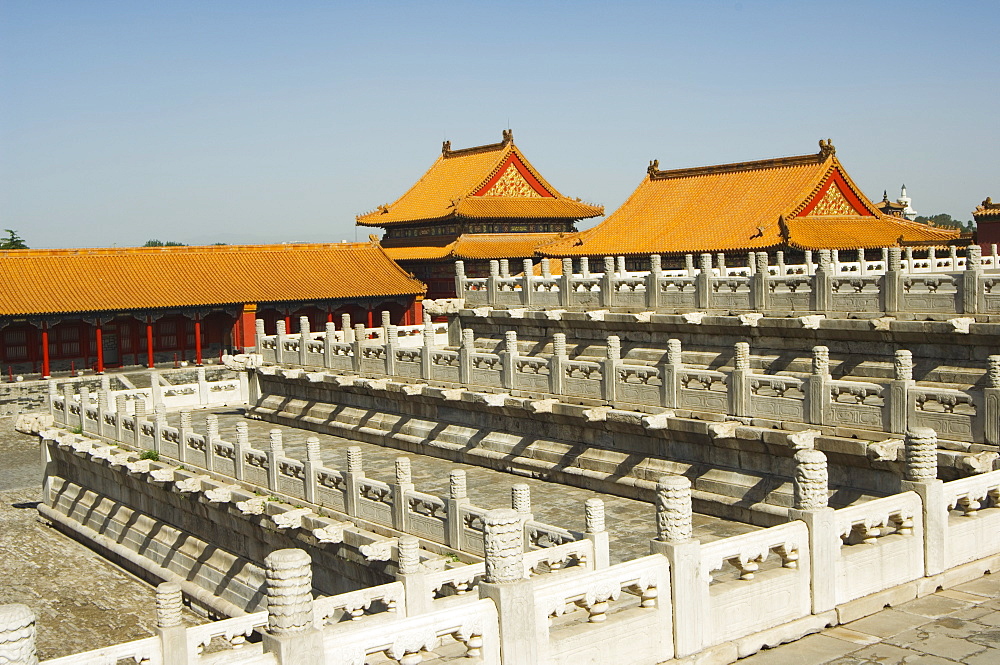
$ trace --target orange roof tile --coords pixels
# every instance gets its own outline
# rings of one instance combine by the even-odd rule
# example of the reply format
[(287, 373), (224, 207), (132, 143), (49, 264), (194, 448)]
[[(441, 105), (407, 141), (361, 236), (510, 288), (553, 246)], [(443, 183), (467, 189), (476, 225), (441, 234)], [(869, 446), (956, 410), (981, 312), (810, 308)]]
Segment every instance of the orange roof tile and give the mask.
[(377, 244), (367, 243), (316, 244), (51, 250), (11, 250), (0, 252), (0, 315), (111, 311), (247, 303), (321, 300), (423, 294), (427, 287), (396, 265)]
[(603, 207), (591, 205), (564, 197), (541, 176), (513, 143), (512, 132), (506, 130), (500, 143), (452, 151), (449, 142), (445, 142), (442, 153), (426, 173), (394, 203), (382, 206), (371, 212), (357, 216), (358, 225), (382, 227), (407, 223), (445, 219), (451, 217), (478, 218), (524, 218), (581, 219), (603, 215)]
[(972, 213), (976, 220), (986, 217), (1000, 217), (1000, 203), (994, 203), (990, 197), (987, 197)]
[(832, 143), (821, 141), (818, 154), (667, 171), (659, 171), (657, 162), (651, 162), (647, 176), (624, 204), (596, 227), (539, 248), (539, 254), (551, 256), (583, 256), (688, 253), (765, 249), (785, 245), (809, 249), (870, 247), (897, 244), (901, 237), (904, 241), (939, 241), (958, 236), (956, 232), (924, 226), (883, 214), (852, 181), (837, 158)]
[(439, 260), (447, 258), (470, 259), (529, 258), (535, 256), (536, 249), (540, 246), (549, 243), (566, 234), (554, 233), (499, 233), (495, 234), (462, 234), (457, 239), (447, 238), (447, 242), (430, 240), (386, 241), (391, 245), (384, 248), (391, 259), (398, 261), (417, 260)]

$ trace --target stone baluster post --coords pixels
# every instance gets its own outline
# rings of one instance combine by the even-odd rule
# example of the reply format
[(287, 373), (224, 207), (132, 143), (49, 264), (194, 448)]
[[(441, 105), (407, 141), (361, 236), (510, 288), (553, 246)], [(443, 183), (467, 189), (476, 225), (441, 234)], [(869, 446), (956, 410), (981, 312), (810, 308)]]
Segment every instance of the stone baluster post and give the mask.
[(100, 381), (100, 390), (106, 392), (111, 391), (111, 380), (110, 376), (106, 375), (101, 375), (99, 379)]
[(79, 422), (79, 428), (83, 434), (88, 432), (88, 421), (86, 413), (90, 405), (90, 391), (88, 387), (81, 385), (79, 392), (80, 405)]
[(421, 378), (426, 381), (431, 379), (432, 371), (432, 357), (435, 347), (435, 335), (433, 323), (425, 322), (423, 328), (422, 334), (421, 361)]
[(455, 262), (455, 289), (458, 298), (464, 298), (464, 295), (468, 287), (467, 287), (464, 261), (459, 260)]
[(566, 338), (565, 333), (554, 333), (553, 338), (553, 348), (552, 353), (549, 359), (549, 391), (554, 395), (562, 395), (564, 391), (565, 367), (569, 359), (567, 351)]
[(836, 577), (830, 573), (835, 567), (840, 541), (836, 532), (835, 511), (828, 506), (828, 475), (827, 460), (824, 453), (815, 449), (803, 449), (795, 452), (794, 504), (787, 514), (790, 521), (801, 520), (807, 525), (809, 532), (809, 570), (812, 592), (812, 612), (819, 613), (834, 609), (835, 604)]
[(612, 335), (607, 337), (606, 352), (606, 356), (601, 366), (603, 397), (608, 403), (613, 405), (617, 397), (617, 389), (619, 369), (622, 364), (621, 342), (619, 336)]
[(347, 470), (345, 474), (345, 505), (349, 516), (356, 517), (358, 513), (361, 483), (365, 478), (363, 467), (362, 449), (358, 446), (351, 446), (347, 448)]
[(829, 312), (832, 307), (832, 288), (833, 272), (831, 250), (819, 250), (819, 262), (811, 283), (812, 297), (812, 310), (819, 312)]
[[(125, 394), (120, 394), (115, 397), (115, 440), (121, 442), (125, 442), (126, 431), (125, 422), (128, 417), (127, 408), (128, 400)], [(134, 438), (126, 443), (136, 443)]]
[(779, 250), (775, 252), (775, 260), (777, 271), (777, 277), (784, 277), (786, 274), (786, 269), (785, 262), (784, 251)]
[(499, 262), (500, 278), (506, 279), (510, 277), (509, 266), (509, 259), (500, 259)]
[(68, 428), (76, 427), (79, 423), (79, 420), (74, 418), (71, 412), (71, 408), (75, 401), (76, 397), (73, 383), (65, 383), (62, 387), (63, 401), (64, 405), (63, 420), (61, 424)]
[(866, 262), (866, 258), (865, 251), (863, 248), (859, 248), (856, 250), (857, 256), (857, 261), (859, 265), (859, 276), (867, 276), (868, 272), (868, 268)]
[(489, 598), (496, 604), (499, 616), (500, 632), (500, 646), (504, 665), (535, 665), (539, 660), (536, 613), (526, 609), (534, 606), (533, 583), (525, 578), (523, 558), (523, 531), (518, 513), (510, 509), (489, 510), (484, 517), (485, 576), (478, 587), (481, 599)]
[(815, 266), (813, 262), (813, 254), (812, 250), (805, 250), (804, 255), (805, 275), (809, 276), (813, 276), (815, 273)]
[(882, 247), (880, 251), (880, 259), (883, 267), (883, 271), (888, 269), (889, 253), (889, 247)]
[(831, 251), (831, 260), (833, 272), (834, 275), (841, 275), (843, 272), (843, 267), (839, 255), (839, 250), (835, 249)]
[(548, 258), (542, 258), (540, 261), (540, 276), (544, 278), (551, 278), (551, 260)]
[(383, 345), (384, 357), (384, 372), (386, 376), (393, 377), (396, 375), (396, 352), (399, 347), (398, 338), (398, 327), (391, 324), (384, 328), (385, 332), (385, 336)]
[(958, 265), (957, 248), (954, 244), (949, 247), (949, 271), (953, 272), (958, 270)]
[(527, 307), (531, 306), (533, 302), (534, 290), (534, 277), (533, 273), (534, 267), (532, 260), (529, 258), (523, 260), (522, 264), (521, 295), (521, 304)]
[(661, 290), (660, 285), (660, 281), (662, 277), (662, 270), (661, 255), (655, 254), (650, 256), (650, 269), (645, 281), (646, 297), (646, 304), (647, 308), (654, 311), (660, 307), (660, 296)]
[[(740, 417), (749, 417), (751, 413), (751, 404), (750, 377), (751, 373), (750, 362), (750, 345), (745, 342), (737, 342), (734, 349), (734, 368), (731, 373), (728, 387), (729, 415)], [(766, 276), (766, 267), (763, 272)]]
[(498, 304), (498, 300), (497, 296), (499, 287), (498, 280), (500, 276), (499, 271), (499, 263), (496, 259), (489, 262), (489, 271), (486, 285), (487, 287), (487, 300), (489, 305), (494, 307)]
[(298, 364), (302, 366), (308, 365), (308, 346), (311, 339), (310, 322), (308, 316), (299, 316), (299, 343)]
[(449, 493), (447, 501), (447, 545), (456, 550), (465, 550), (463, 523), (461, 512), (462, 507), (468, 505), (466, 472), (462, 470), (452, 470), (449, 475)]
[(884, 310), (888, 315), (903, 311), (903, 275), (901, 261), (901, 250), (897, 247), (888, 248), (887, 256), (886, 269), (881, 279), (880, 289), (883, 295), (883, 302)]
[(388, 330), (391, 325), (391, 315), (389, 311), (383, 310), (380, 314), (380, 327), (381, 329), (379, 333), (380, 341), (383, 345), (388, 335)]
[(255, 336), (255, 346), (254, 351), (257, 353), (263, 353), (263, 339), (265, 336), (265, 321), (259, 318), (254, 320), (255, 330), (254, 329)]
[(672, 338), (667, 341), (666, 352), (664, 362), (660, 367), (661, 379), (661, 406), (668, 409), (678, 408), (678, 400), (679, 376), (683, 366), (681, 340)]
[(324, 661), (323, 633), (313, 626), (313, 607), (311, 559), (305, 551), (298, 549), (275, 550), (265, 558), (265, 580), (267, 599), (268, 625), (267, 630), (262, 632), (263, 653), (272, 653), (279, 665), (321, 665)]
[(904, 269), (905, 273), (910, 274), (914, 272), (913, 260), (914, 260), (912, 247), (905, 247), (904, 250), (905, 264)]
[(194, 460), (189, 460), (188, 447), (188, 437), (192, 431), (192, 412), (188, 409), (182, 409), (179, 414), (179, 423), (177, 429), (177, 459), (182, 465)]
[(562, 275), (560, 276), (559, 297), (559, 303), (563, 306), (569, 306), (574, 304), (573, 261), (572, 259), (567, 258), (562, 260)]
[(249, 435), (249, 427), (247, 423), (241, 421), (236, 423), (236, 439), (234, 445), (234, 470), (236, 479), (240, 481), (244, 480), (246, 473), (245, 467), (246, 463), (246, 453), (248, 448), (250, 448)]
[(983, 418), (985, 443), (993, 445), (1000, 445), (1000, 355), (990, 355), (987, 360), (988, 365), (986, 386), (983, 390), (984, 414)]
[(994, 243), (990, 245), (990, 249), (991, 265), (992, 269), (996, 269), (1000, 268), (1000, 252), (998, 252), (998, 245)]
[(406, 616), (417, 616), (431, 611), (433, 600), (433, 591), (427, 588), (425, 575), (420, 560), (420, 542), (417, 537), (410, 535), (403, 535), (398, 538), (397, 545), (397, 566), (396, 579), (403, 584), (406, 603)]
[(341, 329), (343, 336), (343, 342), (349, 344), (354, 341), (353, 332), (350, 315), (345, 313), (341, 315)]
[[(979, 245), (971, 244), (966, 248), (966, 256), (965, 269), (962, 276), (962, 314), (974, 314), (980, 312), (980, 301), (985, 292), (985, 287), (981, 288), (980, 284), (983, 272), (982, 265), (981, 249)], [(952, 246), (952, 265), (957, 265), (957, 259), (954, 255), (956, 247)]]
[(393, 528), (398, 531), (409, 532), (407, 514), (408, 510), (406, 493), (414, 490), (412, 478), (410, 459), (402, 456), (395, 459), (395, 475), (394, 482), (390, 487), (392, 502), (392, 512)]
[(756, 267), (755, 273), (751, 280), (751, 292), (752, 306), (758, 313), (765, 314), (769, 310), (770, 304), (770, 275), (768, 262), (769, 258), (767, 252), (757, 252), (755, 255)]
[(581, 257), (579, 260), (580, 268), (580, 272), (581, 276), (585, 278), (590, 278), (591, 274), (589, 266), (589, 257)]
[(941, 573), (945, 568), (945, 542), (948, 519), (948, 507), (944, 495), (942, 480), (937, 479), (937, 434), (932, 428), (914, 427), (907, 430), (904, 439), (904, 478), (901, 482), (901, 491), (914, 491), (921, 497), (924, 534), (924, 553), (925, 575), (929, 576)]
[(610, 566), (609, 535), (605, 527), (605, 506), (603, 500), (596, 498), (586, 499), (585, 506), (585, 537), (593, 543), (594, 553), (594, 568), (599, 570)]
[(352, 344), (353, 362), (353, 370), (358, 373), (362, 372), (364, 352), (363, 349), (366, 344), (366, 328), (364, 324), (355, 324)]
[[(523, 525), (533, 520), (533, 515), (531, 509), (530, 487), (524, 483), (518, 483), (511, 486), (511, 508), (516, 511), (520, 518)], [(523, 540), (527, 544), (527, 533)]]
[(461, 344), (458, 349), (459, 357), (459, 379), (462, 384), (467, 385), (471, 383), (472, 361), (472, 355), (475, 351), (474, 340), (474, 331), (469, 328), (462, 330)]
[(268, 464), (268, 485), (270, 490), (274, 491), (278, 491), (279, 466), (278, 459), (285, 456), (285, 452), (283, 447), (282, 432), (279, 428), (269, 430), (269, 444), (266, 453)]
[(756, 252), (749, 252), (747, 256), (747, 264), (749, 276), (753, 277), (756, 273), (757, 268), (756, 261)]
[(333, 367), (333, 345), (336, 340), (336, 322), (325, 322), (323, 345), (323, 366), (328, 369)]
[(616, 287), (614, 257), (606, 256), (603, 260), (603, 272), (600, 284), (600, 305), (604, 307), (610, 307), (614, 305), (615, 285)]
[(831, 402), (829, 385), (831, 380), (830, 369), (829, 348), (818, 344), (812, 348), (812, 371), (807, 384), (806, 416), (810, 424), (821, 425), (826, 424)]
[(207, 378), (207, 371), (205, 367), (201, 366), (196, 367), (196, 380), (198, 385), (197, 392), (198, 390), (199, 403), (203, 406), (208, 404), (209, 400), (209, 390)]
[(711, 280), (712, 274), (712, 258), (710, 253), (702, 253), (700, 256), (700, 268), (695, 280), (695, 295), (696, 305), (698, 309), (710, 309), (712, 298), (712, 284)]
[(154, 406), (153, 425), (154, 440), (153, 443), (155, 452), (163, 453), (163, 430), (167, 424), (166, 411), (164, 406), (161, 404)]
[(915, 384), (913, 377), (914, 365), (911, 352), (907, 350), (896, 350), (894, 361), (894, 379), (889, 382), (889, 398), (886, 406), (889, 412), (889, 431), (894, 433), (901, 434), (907, 430), (908, 392)]
[(33, 612), (28, 606), (21, 604), (0, 605), (0, 663), (7, 665), (38, 665), (38, 659), (36, 653), (36, 633), (35, 616)]
[(693, 254), (688, 253), (684, 255), (684, 268), (685, 272), (688, 277), (693, 277), (697, 275), (697, 270), (695, 266), (694, 258)]
[(722, 251), (715, 254), (716, 267), (718, 270), (719, 277), (726, 277), (727, 275), (726, 255)]
[(97, 415), (96, 434), (101, 437), (113, 436), (113, 432), (107, 431), (110, 429), (105, 422), (105, 416), (110, 413), (109, 395), (108, 391), (102, 390), (97, 391)]
[(627, 274), (625, 258), (624, 256), (617, 256), (616, 259), (616, 274), (621, 277), (625, 277)]
[(205, 468), (210, 472), (215, 472), (215, 458), (216, 454), (215, 445), (220, 441), (219, 422), (218, 416), (214, 414), (207, 414), (205, 417), (205, 424), (206, 428), (205, 437)]
[(288, 337), (286, 326), (286, 322), (282, 319), (277, 319), (276, 324), (275, 351), (276, 363), (281, 364), (287, 362), (286, 349), (286, 345)]
[(163, 665), (186, 665), (188, 661), (188, 651), (186, 633), (186, 628), (182, 623), (183, 601), (183, 595), (181, 585), (173, 582), (163, 582), (156, 587), (155, 597), (156, 613), (156, 625), (155, 632), (160, 639)]
[(680, 475), (668, 475), (660, 478), (656, 486), (655, 502), (657, 526), (657, 537), (649, 543), (651, 553), (665, 555), (670, 563), (670, 586), (674, 623), (674, 636), (675, 656), (680, 657), (699, 652), (704, 644), (703, 632), (707, 619), (707, 605), (706, 590), (700, 576), (701, 553), (700, 542), (693, 538), (693, 516), (690, 480)]
[(516, 389), (516, 360), (518, 356), (517, 337), (516, 331), (510, 330), (505, 332), (505, 336), (504, 345), (500, 353), (502, 366), (503, 386), (508, 389)]
[(317, 504), (317, 470), (323, 465), (319, 437), (311, 436), (306, 438), (306, 459), (304, 463), (304, 486), (305, 500), (309, 503)]
[(927, 259), (929, 266), (929, 272), (937, 272), (937, 263), (936, 248), (930, 247), (927, 252)]
[(46, 403), (49, 414), (52, 418), (54, 423), (58, 424), (60, 422), (55, 407), (55, 402), (58, 395), (58, 387), (55, 381), (51, 379), (46, 381)]
[(133, 402), (133, 424), (135, 439), (135, 443), (136, 447), (142, 447), (145, 445), (142, 439), (142, 425), (147, 419), (147, 412), (145, 399), (141, 394), (135, 394)]

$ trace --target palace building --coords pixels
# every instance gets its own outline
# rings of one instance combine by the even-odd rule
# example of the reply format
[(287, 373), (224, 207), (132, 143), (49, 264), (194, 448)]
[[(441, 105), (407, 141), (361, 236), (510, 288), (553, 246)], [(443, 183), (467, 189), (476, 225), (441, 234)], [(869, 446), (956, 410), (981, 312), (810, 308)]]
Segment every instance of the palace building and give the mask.
[(555, 241), (538, 249), (540, 255), (554, 257), (679, 255), (687, 253), (722, 253), (744, 255), (749, 251), (780, 250), (860, 249), (908, 245), (943, 245), (959, 236), (956, 230), (932, 227), (885, 213), (862, 192), (843, 168), (832, 142), (821, 140), (818, 154), (672, 170), (660, 170), (657, 160), (650, 163), (645, 179), (621, 207), (594, 228)]
[(513, 141), (512, 130), (505, 130), (500, 143), (453, 150), (449, 141), (444, 141), (441, 154), (424, 175), (397, 200), (357, 217), (357, 225), (384, 228), (382, 245), (388, 255), (428, 285), (428, 297), (454, 297), (454, 260), (463, 259), (469, 275), (486, 274), (489, 259), (534, 257), (538, 247), (575, 232), (575, 221), (603, 215), (603, 208), (563, 196), (533, 167)]
[(989, 196), (971, 213), (976, 223), (977, 242), (985, 248), (991, 245), (1000, 244), (1000, 203), (995, 203)]
[(271, 331), (278, 319), (285, 319), (287, 330), (297, 329), (299, 316), (308, 316), (311, 329), (322, 329), (325, 322), (340, 321), (340, 314), (349, 314), (354, 324), (378, 325), (383, 311), (389, 311), (393, 324), (418, 324), (422, 318), (420, 302), (426, 287), (406, 273), (375, 243), (318, 244), (46, 250), (9, 250), (0, 253), (0, 360), (8, 373), (40, 373), (45, 377), (55, 370), (91, 368), (101, 373), (106, 367), (186, 360), (201, 364), (203, 358), (227, 350), (240, 350), (254, 346), (254, 318), (262, 318)]

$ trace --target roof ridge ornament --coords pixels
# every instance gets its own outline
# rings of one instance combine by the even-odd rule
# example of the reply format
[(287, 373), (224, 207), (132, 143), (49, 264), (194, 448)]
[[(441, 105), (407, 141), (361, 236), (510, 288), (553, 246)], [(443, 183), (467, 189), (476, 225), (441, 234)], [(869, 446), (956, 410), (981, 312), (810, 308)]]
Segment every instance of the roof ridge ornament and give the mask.
[(831, 139), (819, 139), (819, 149), (820, 147), (819, 155), (821, 159), (826, 159), (836, 154), (836, 149), (833, 144)]
[(442, 144), (442, 154), (445, 155), (451, 151), (451, 144), (450, 140), (445, 140)]
[(502, 131), (502, 143), (509, 143), (513, 141), (513, 134), (512, 129), (509, 128)]
[(648, 175), (652, 176), (656, 174), (659, 170), (659, 164), (658, 159), (653, 159), (655, 160), (650, 160), (647, 170)]

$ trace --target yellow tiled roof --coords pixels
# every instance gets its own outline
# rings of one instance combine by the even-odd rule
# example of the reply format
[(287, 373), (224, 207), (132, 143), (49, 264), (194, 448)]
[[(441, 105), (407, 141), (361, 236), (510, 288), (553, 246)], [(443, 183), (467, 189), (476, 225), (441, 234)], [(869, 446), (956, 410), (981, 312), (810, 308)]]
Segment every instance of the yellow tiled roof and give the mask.
[(986, 217), (996, 217), (1000, 216), (1000, 203), (994, 203), (990, 197), (988, 197), (972, 212), (974, 218), (978, 219)]
[(439, 260), (447, 258), (471, 259), (529, 258), (535, 256), (535, 251), (539, 246), (549, 243), (565, 234), (555, 233), (501, 233), (497, 234), (463, 234), (456, 239), (448, 238), (446, 242), (435, 243), (431, 240), (421, 241), (417, 240), (401, 242), (386, 241), (392, 243), (384, 251), (395, 261), (420, 260)]
[[(357, 216), (358, 225), (380, 227), (414, 222), (440, 220), (452, 217), (479, 218), (522, 218), (581, 219), (603, 215), (603, 207), (591, 205), (564, 197), (541, 176), (513, 143), (512, 134), (507, 130), (501, 143), (453, 151), (447, 141), (442, 153), (426, 173), (394, 203), (380, 207), (371, 212)], [(521, 184), (523, 195), (496, 195), (513, 189), (486, 188), (501, 175), (506, 175), (507, 169), (511, 169), (510, 175)]]
[(822, 140), (819, 154), (660, 172), (657, 162), (650, 163), (647, 176), (624, 204), (596, 227), (541, 247), (538, 253), (550, 256), (582, 256), (691, 253), (722, 251), (757, 250), (786, 245), (809, 249), (869, 247), (891, 245), (903, 241), (948, 239), (958, 234), (883, 215), (852, 181), (837, 158), (832, 144)]
[(427, 288), (392, 261), (376, 243), (340, 243), (336, 244), (309, 244), (50, 250), (9, 250), (0, 253), (0, 315), (111, 311), (247, 303), (321, 300), (423, 294)]

